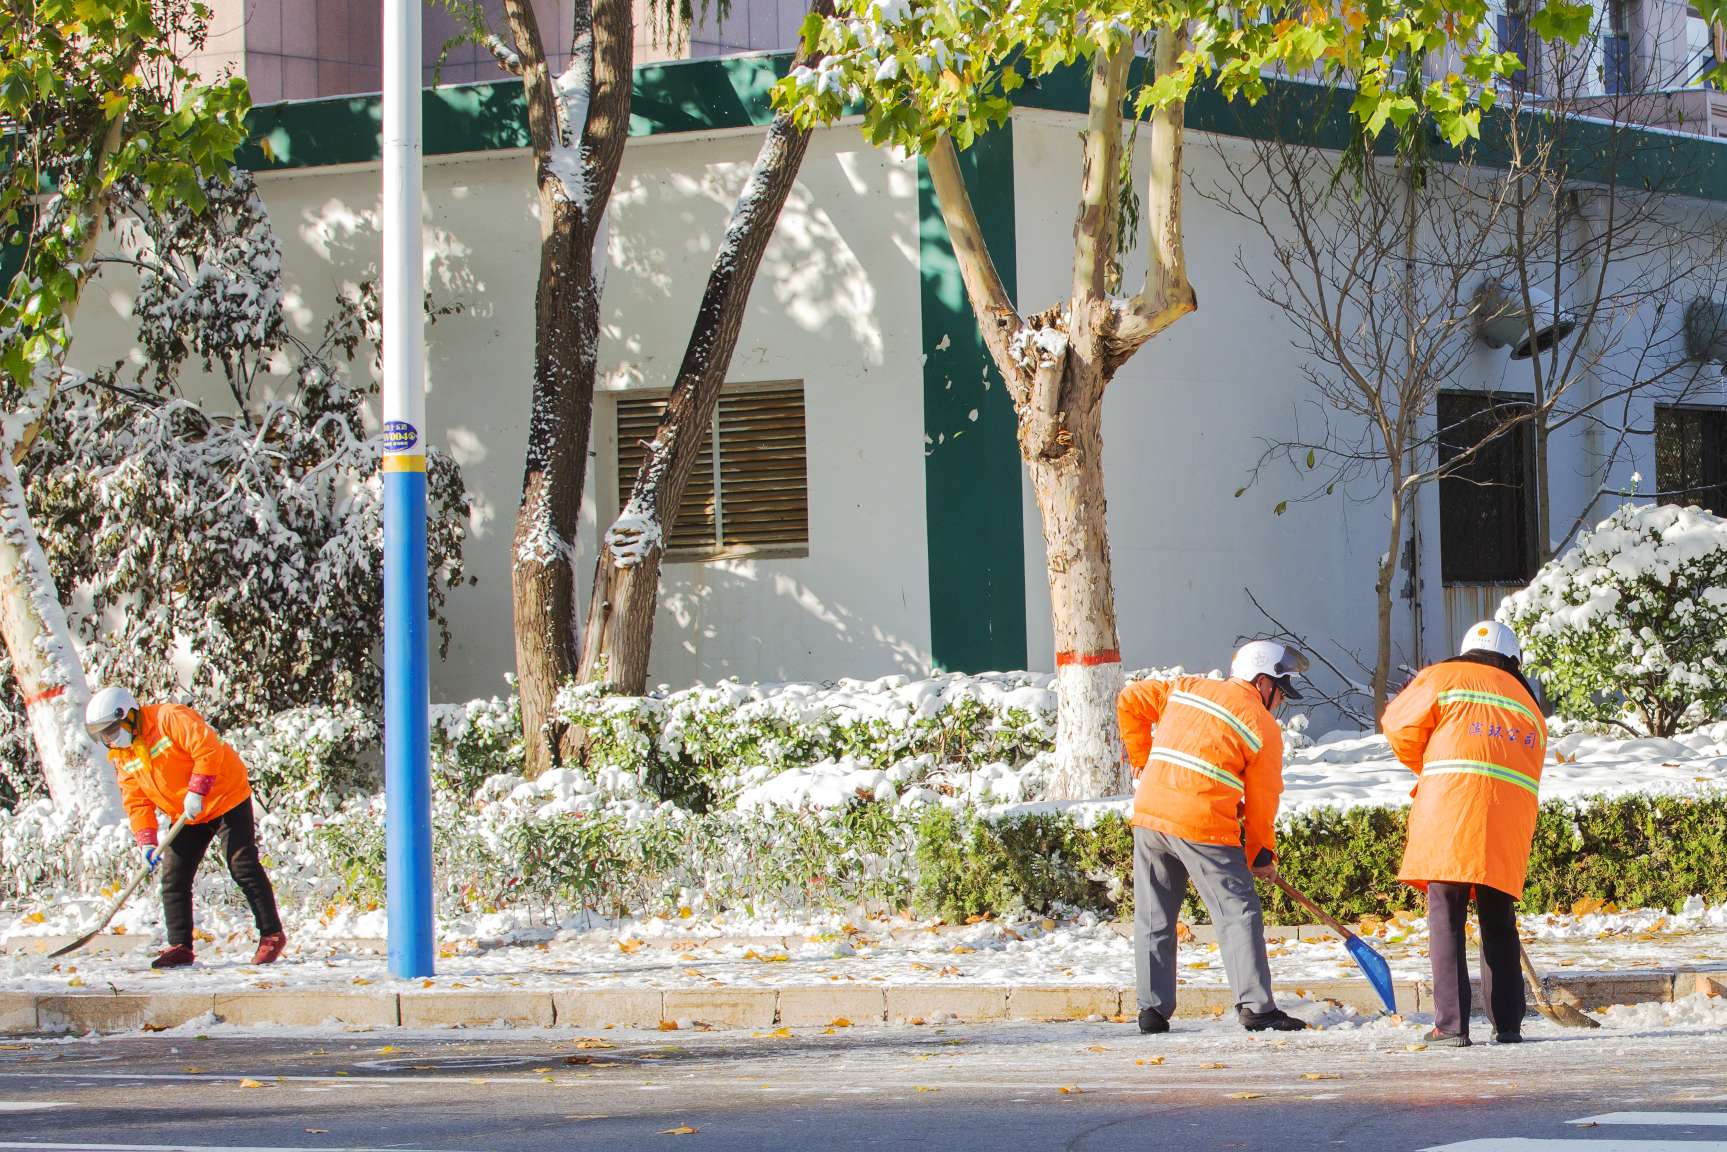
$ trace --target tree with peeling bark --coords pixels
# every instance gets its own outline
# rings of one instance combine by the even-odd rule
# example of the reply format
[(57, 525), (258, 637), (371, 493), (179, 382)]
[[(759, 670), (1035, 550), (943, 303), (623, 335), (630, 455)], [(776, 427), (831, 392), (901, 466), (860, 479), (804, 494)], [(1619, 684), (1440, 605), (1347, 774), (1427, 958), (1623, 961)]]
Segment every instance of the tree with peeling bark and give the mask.
[[(627, 502), (606, 534), (597, 560), (579, 680), (635, 695), (645, 691), (661, 567), (686, 487), (699, 460), (745, 316), (750, 292), (781, 212), (795, 182), (808, 146), (811, 129), (799, 126), (790, 112), (780, 111), (773, 120), (717, 250), (692, 331), (666, 409), (647, 447)], [(834, 14), (833, 0), (815, 0), (805, 24), (815, 29)], [(809, 76), (821, 61), (807, 46), (794, 61), (792, 77)]]
[(569, 734), (556, 722), (557, 691), (577, 674), (579, 659), (575, 542), (586, 469), (598, 346), (604, 215), (628, 133), (635, 26), (631, 0), (575, 0), (569, 66), (554, 76), (532, 0), (502, 0), (509, 42), (488, 28), (481, 4), (453, 3), (451, 9), (469, 21), (469, 38), (489, 49), (503, 70), (524, 81), (541, 239), (536, 298), (533, 386), (523, 480), (512, 548), (512, 585), (517, 673), (525, 741), (525, 772), (533, 777), (553, 766)]
[[(861, 99), (866, 139), (924, 153), (980, 330), (1017, 413), (1019, 443), (1042, 517), (1057, 665), (1058, 731), (1053, 797), (1084, 798), (1119, 792), (1127, 785), (1113, 707), (1122, 680), (1110, 564), (1102, 457), (1102, 399), (1109, 381), (1143, 346), (1198, 305), (1183, 249), (1181, 202), (1185, 96), (1203, 79), (1230, 99), (1258, 100), (1272, 72), (1304, 73), (1354, 88), (1351, 111), (1368, 135), (1425, 120), (1455, 143), (1475, 134), (1494, 79), (1516, 62), (1494, 51), (1482, 32), (1488, 15), (1483, 0), (1374, 0), (1283, 9), (1244, 9), (1210, 0), (1184, 0), (1153, 6), (1114, 0), (846, 0), (837, 16), (814, 31), (813, 46), (825, 54), (820, 67), (780, 84), (775, 99), (804, 123), (831, 122)], [(1012, 93), (1029, 80), (1075, 65), (1090, 71), (1071, 282), (1064, 302), (1023, 316), (1001, 282), (963, 182), (956, 152), (1010, 117)], [(1111, 281), (1123, 217), (1119, 192), (1126, 123), (1150, 117), (1142, 218), (1148, 256), (1146, 280), (1132, 297), (1119, 297)], [(1459, 69), (1410, 92), (1393, 75), (1404, 61), (1450, 51)], [(1151, 44), (1150, 70), (1126, 108), (1137, 43)]]
[(109, 198), (122, 181), (134, 181), (153, 208), (204, 205), (202, 179), (224, 175), (243, 136), (248, 90), (238, 78), (201, 85), (180, 63), (204, 41), (210, 10), (200, 3), (165, 0), (21, 0), (0, 8), (0, 122), (6, 122), (7, 164), (0, 171), (0, 221), (6, 245), (20, 250), (20, 264), (0, 302), (0, 625), (30, 721), (31, 735), (55, 805), (104, 821), (120, 817), (113, 774), (102, 769), (82, 725), (88, 688), (67, 619), (24, 501), (18, 466), (40, 433), (62, 386), (75, 313), (89, 277)]

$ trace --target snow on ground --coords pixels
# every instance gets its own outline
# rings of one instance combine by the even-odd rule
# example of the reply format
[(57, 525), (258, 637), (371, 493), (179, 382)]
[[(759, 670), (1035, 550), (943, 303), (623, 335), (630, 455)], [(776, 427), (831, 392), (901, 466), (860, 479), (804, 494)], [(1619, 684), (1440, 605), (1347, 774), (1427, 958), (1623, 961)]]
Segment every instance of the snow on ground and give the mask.
[[(520, 910), (451, 918), (439, 926), (444, 952), (435, 986), (633, 986), (776, 985), (850, 981), (885, 983), (1132, 983), (1131, 941), (1115, 927), (1087, 916), (1067, 922), (1039, 919), (940, 928), (906, 919), (765, 911), (754, 919), (648, 918), (616, 922), (573, 920), (554, 928)], [(33, 892), (0, 906), (0, 934), (14, 943), (0, 958), (0, 988), (41, 990), (116, 985), (174, 988), (207, 986), (215, 968), (224, 980), (276, 985), (367, 983), (387, 980), (382, 955), (362, 943), (384, 937), (383, 911), (334, 907), (290, 923), (290, 961), (267, 970), (247, 968), (253, 936), (237, 902), (200, 906), (200, 967), (190, 973), (144, 974), (148, 955), (79, 954), (55, 963), (20, 950), (21, 937), (75, 934), (98, 917), (108, 897)], [(1554, 972), (1727, 962), (1727, 908), (1706, 908), (1695, 898), (1681, 912), (1617, 911), (1580, 916), (1528, 916), (1522, 923), (1538, 965)], [(1640, 792), (1706, 793), (1727, 789), (1727, 722), (1671, 740), (1622, 740), (1573, 732), (1553, 739), (1541, 789), (1545, 800)], [(1283, 811), (1406, 803), (1412, 776), (1391, 759), (1383, 737), (1335, 732), (1294, 750), (1286, 767)], [(1356, 970), (1339, 944), (1331, 939), (1272, 941), (1273, 975), (1283, 983), (1354, 976)], [(779, 799), (820, 806), (830, 793), (847, 801), (873, 782), (849, 768), (842, 786), (820, 778), (833, 764), (786, 771), (763, 784)], [(1400, 978), (1426, 973), (1425, 923), (1402, 917), (1372, 928), (1375, 942)], [(160, 943), (160, 902), (146, 889), (116, 918), (114, 930)], [(1198, 942), (1182, 946), (1183, 978), (1195, 984), (1224, 983), (1216, 948)], [(1068, 807), (1082, 813), (1126, 808), (1121, 798)], [(527, 785), (525, 803), (538, 803), (555, 775)], [(1004, 813), (1049, 805), (996, 808)]]
[[(1631, 794), (1697, 794), (1727, 790), (1727, 723), (1716, 723), (1673, 739), (1628, 739), (1577, 732), (1552, 738), (1540, 788), (1543, 801)], [(1323, 808), (1407, 806), (1415, 777), (1393, 757), (1383, 735), (1357, 732), (1333, 732), (1291, 752), (1286, 759), (1281, 814), (1290, 815)], [(928, 790), (901, 791), (904, 773), (896, 766), (883, 770), (853, 761), (828, 761), (782, 771), (745, 790), (737, 804), (744, 809), (826, 807), (848, 803), (860, 796), (925, 799)], [(1019, 768), (997, 763), (947, 779), (958, 794), (981, 803), (998, 802), (988, 810), (1000, 814), (1063, 810), (1094, 817), (1106, 811), (1129, 812), (1130, 796), (1070, 804), (1013, 801), (1039, 791), (1020, 777), (1047, 773), (1047, 764), (1035, 759)]]
[[(1085, 916), (1066, 923), (1044, 918), (950, 926), (899, 918), (858, 918), (854, 923), (835, 916), (724, 922), (697, 919), (633, 921), (596, 928), (516, 926), (502, 915), (485, 924), (495, 935), (459, 936), (444, 926), (437, 977), (425, 987), (467, 989), (615, 987), (767, 987), (820, 984), (1033, 984), (1132, 985), (1132, 941), (1125, 928)], [(391, 982), (376, 944), (331, 932), (384, 933), (380, 912), (297, 935), (286, 960), (267, 969), (248, 965), (254, 937), (244, 923), (220, 923), (200, 944), (197, 968), (157, 974), (146, 969), (151, 952), (76, 954), (58, 961), (15, 951), (0, 955), (0, 989), (43, 992), (82, 988), (169, 991), (237, 987), (364, 986)], [(1694, 899), (1678, 914), (1644, 911), (1525, 917), (1521, 923), (1537, 966), (1554, 974), (1727, 963), (1727, 906), (1711, 908)], [(1356, 978), (1359, 972), (1338, 941), (1328, 936), (1312, 940), (1271, 939), (1269, 947), (1274, 978), (1281, 984)], [(1426, 924), (1417, 916), (1365, 926), (1398, 979), (1420, 979), (1428, 975)], [(1195, 939), (1180, 945), (1181, 981), (1194, 986), (1221, 986), (1227, 982), (1216, 945)]]

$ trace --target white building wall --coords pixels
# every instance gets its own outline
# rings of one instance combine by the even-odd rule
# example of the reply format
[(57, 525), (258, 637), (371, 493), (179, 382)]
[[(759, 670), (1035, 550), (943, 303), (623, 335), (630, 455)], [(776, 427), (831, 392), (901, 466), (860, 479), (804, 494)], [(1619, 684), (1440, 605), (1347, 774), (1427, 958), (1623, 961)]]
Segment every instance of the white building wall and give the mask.
[[(1179, 664), (1193, 671), (1225, 667), (1239, 637), (1277, 630), (1251, 603), (1246, 589), (1291, 630), (1371, 658), (1374, 632), (1372, 563), (1385, 547), (1380, 518), (1341, 499), (1290, 505), (1282, 517), (1272, 512), (1277, 502), (1298, 494), (1297, 480), (1279, 465), (1237, 499), (1267, 439), (1287, 434), (1294, 407), (1304, 396), (1304, 384), (1282, 315), (1262, 301), (1234, 263), (1243, 245), (1249, 261), (1264, 258), (1264, 240), (1191, 190), (1223, 173), (1216, 148), (1242, 148), (1238, 142), (1195, 135), (1188, 142), (1189, 189), (1183, 200), (1186, 254), (1200, 307), (1140, 350), (1119, 372), (1105, 396), (1105, 461), (1113, 569), (1123, 662), (1129, 668)], [(1080, 176), (1077, 117), (1025, 112), (1015, 116), (1019, 305), (1027, 313), (1066, 298), (1071, 281), (1072, 233)], [(1028, 492), (1025, 505), (1028, 640), (1032, 667), (1048, 669), (1054, 664), (1040, 519)], [(1144, 248), (1126, 258), (1123, 283), (1132, 289), (1144, 281)], [(1141, 133), (1141, 173), (1149, 140)]]
[[(807, 410), (811, 539), (808, 558), (666, 565), (650, 679), (680, 684), (732, 674), (764, 678), (810, 679), (928, 669), (930, 661), (922, 451), (915, 168), (864, 145), (854, 127), (818, 132), (756, 281), (729, 379), (740, 382), (802, 380)], [(447, 701), (501, 693), (514, 664), (508, 563), (529, 415), (538, 230), (527, 155), (516, 150), (428, 160), (425, 179), (429, 287), (438, 303), (461, 303), (462, 313), (437, 320), (428, 337), (428, 438), (457, 459), (476, 501), (464, 560), (476, 584), (452, 592), (446, 609), (453, 638), (447, 659), (432, 664), (434, 698)], [(763, 135), (750, 130), (704, 139), (682, 136), (630, 141), (611, 213), (601, 352), (601, 389), (670, 387), (715, 249)], [(282, 242), (291, 319), (314, 340), (340, 291), (374, 272), (380, 256), (378, 167), (359, 165), (263, 174), (259, 184)], [(91, 367), (134, 354), (128, 315), (133, 284), (108, 271), (80, 317), (74, 360)], [(577, 581), (584, 600), (592, 577), (598, 517), (615, 514), (612, 402), (601, 392), (584, 501)], [(190, 382), (209, 404), (220, 405), (227, 393), (212, 381)]]

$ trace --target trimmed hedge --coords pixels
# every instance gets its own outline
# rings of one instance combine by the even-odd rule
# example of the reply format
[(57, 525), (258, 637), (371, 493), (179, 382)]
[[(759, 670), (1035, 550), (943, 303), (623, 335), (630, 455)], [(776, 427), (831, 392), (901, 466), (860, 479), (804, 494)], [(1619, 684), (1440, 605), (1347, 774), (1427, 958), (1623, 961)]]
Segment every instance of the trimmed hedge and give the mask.
[[(1693, 894), (1715, 905), (1727, 902), (1727, 796), (1630, 796), (1544, 803), (1539, 815), (1522, 909), (1540, 912), (1565, 910), (1581, 900), (1676, 910)], [(1131, 830), (1122, 815), (1105, 815), (1088, 828), (1060, 815), (1044, 813), (993, 820), (940, 809), (923, 817), (918, 830), (916, 895), (920, 910), (948, 918), (1074, 908), (1126, 919), (1132, 914)], [(1324, 809), (1280, 821), (1281, 868), (1289, 881), (1339, 918), (1387, 917), (1397, 910), (1423, 908), (1422, 893), (1395, 880), (1404, 845), (1405, 809)], [(1262, 888), (1268, 920), (1290, 925), (1311, 920), (1279, 891)], [(1197, 923), (1209, 919), (1190, 887), (1183, 914)]]

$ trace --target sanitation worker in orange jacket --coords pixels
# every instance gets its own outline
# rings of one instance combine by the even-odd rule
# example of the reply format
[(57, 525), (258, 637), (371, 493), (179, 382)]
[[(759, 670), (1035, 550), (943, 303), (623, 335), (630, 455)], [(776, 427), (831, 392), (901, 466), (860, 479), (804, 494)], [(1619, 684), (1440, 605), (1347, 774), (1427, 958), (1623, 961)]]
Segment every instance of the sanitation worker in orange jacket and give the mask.
[[(86, 726), (92, 737), (105, 746), (118, 773), (122, 797), (136, 841), (152, 869), (165, 858), (161, 886), (169, 947), (151, 963), (155, 969), (193, 964), (192, 885), (196, 871), (213, 838), (220, 834), (228, 869), (250, 904), (261, 939), (252, 963), (268, 964), (280, 957), (286, 943), (272, 887), (259, 859), (254, 812), (246, 770), (237, 753), (192, 709), (174, 704), (140, 706), (129, 689), (111, 686), (95, 692), (86, 711)], [(157, 810), (188, 821), (169, 844), (159, 850)]]
[(1419, 776), (1409, 819), (1408, 841), (1398, 879), (1426, 890), (1435, 1005), (1435, 1028), (1426, 1038), (1431, 1045), (1467, 1046), (1471, 997), (1466, 958), (1465, 921), (1472, 892), (1479, 917), (1483, 992), (1497, 1043), (1518, 1043), (1526, 1005), (1521, 973), (1515, 906), (1522, 893), (1539, 803), (1539, 784), (1546, 748), (1546, 728), (1533, 693), (1522, 674), (1520, 646), (1509, 628), (1490, 620), (1471, 626), (1457, 657), (1426, 668), (1387, 706), (1381, 725), (1398, 759)]
[(1285, 699), (1300, 699), (1289, 680), (1308, 666), (1302, 653), (1273, 641), (1254, 641), (1236, 652), (1228, 681), (1188, 676), (1169, 681), (1143, 681), (1127, 685), (1118, 698), (1118, 721), (1137, 783), (1133, 807), (1136, 979), (1141, 1033), (1164, 1033), (1175, 1008), (1177, 916), (1190, 878), (1211, 913), (1241, 1024), (1249, 1030), (1300, 1030), (1306, 1024), (1277, 1008), (1273, 1000), (1260, 901), (1253, 878), (1276, 876), (1274, 823), (1282, 789), (1283, 741), (1273, 713)]

